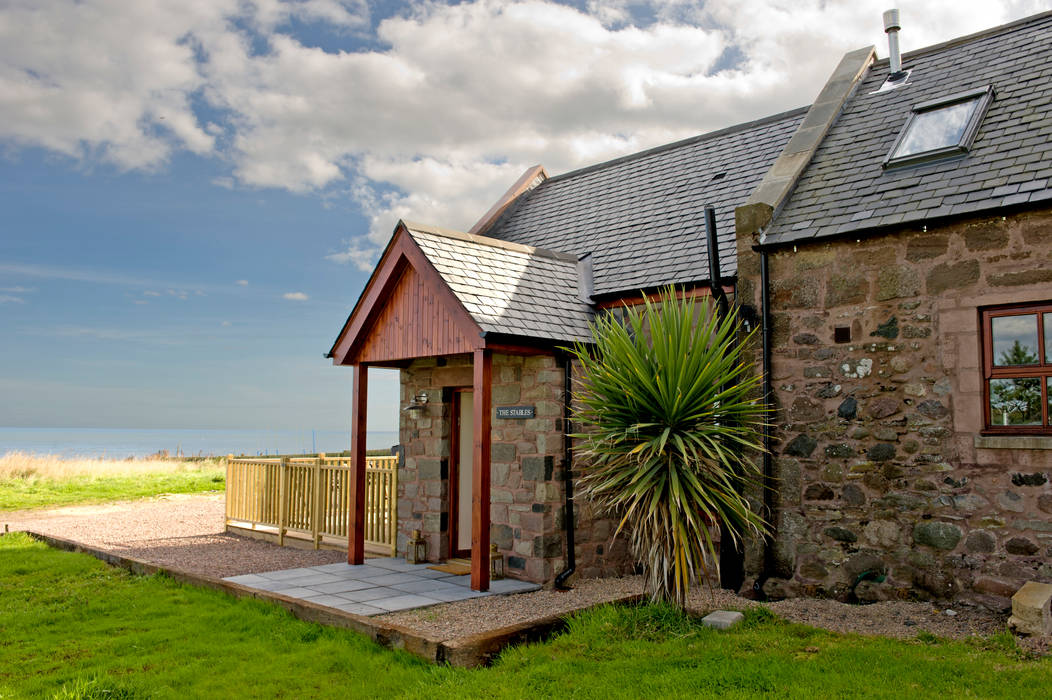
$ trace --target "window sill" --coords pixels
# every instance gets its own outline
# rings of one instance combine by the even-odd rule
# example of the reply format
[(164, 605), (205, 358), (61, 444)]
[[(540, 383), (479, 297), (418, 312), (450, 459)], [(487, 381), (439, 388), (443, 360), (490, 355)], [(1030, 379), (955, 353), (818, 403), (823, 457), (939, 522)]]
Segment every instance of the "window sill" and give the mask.
[(1036, 450), (1052, 450), (1052, 436), (1030, 435), (974, 435), (974, 447), (980, 449), (1013, 449)]

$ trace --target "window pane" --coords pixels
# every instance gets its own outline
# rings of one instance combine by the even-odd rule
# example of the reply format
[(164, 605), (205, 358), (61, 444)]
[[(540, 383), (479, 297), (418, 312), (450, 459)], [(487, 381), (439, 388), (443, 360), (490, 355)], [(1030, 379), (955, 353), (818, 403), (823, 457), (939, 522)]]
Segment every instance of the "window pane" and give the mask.
[(995, 317), (991, 319), (993, 348), (993, 364), (997, 366), (1030, 365), (1039, 363), (1037, 332), (1037, 314), (1027, 314), (1025, 315)]
[(1044, 331), (1045, 363), (1052, 363), (1052, 313), (1045, 313), (1043, 317)]
[(990, 409), (990, 421), (992, 426), (1042, 425), (1040, 378), (1017, 378), (1015, 379), (994, 379), (989, 381)]
[(893, 157), (897, 158), (957, 145), (961, 142), (967, 123), (980, 101), (978, 97), (967, 101), (916, 114), (905, 136), (896, 149)]

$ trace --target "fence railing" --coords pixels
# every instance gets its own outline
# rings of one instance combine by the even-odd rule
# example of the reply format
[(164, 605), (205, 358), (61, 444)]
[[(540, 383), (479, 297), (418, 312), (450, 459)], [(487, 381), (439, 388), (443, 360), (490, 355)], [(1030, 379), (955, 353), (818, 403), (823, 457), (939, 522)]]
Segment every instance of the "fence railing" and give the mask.
[[(315, 458), (228, 458), (226, 484), (226, 525), (276, 534), (279, 544), (285, 545), (286, 537), (310, 540), (316, 550), (324, 543), (347, 546), (351, 475), (351, 457), (327, 457), (323, 454)], [(366, 465), (365, 522), (365, 539), (368, 549), (396, 555), (397, 511), (397, 456), (369, 456)]]

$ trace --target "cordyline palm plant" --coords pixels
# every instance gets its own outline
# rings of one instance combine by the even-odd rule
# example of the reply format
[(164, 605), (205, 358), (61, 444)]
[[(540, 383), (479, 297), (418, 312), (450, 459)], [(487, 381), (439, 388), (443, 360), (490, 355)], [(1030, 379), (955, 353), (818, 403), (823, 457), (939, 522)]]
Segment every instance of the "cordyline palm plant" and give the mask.
[(747, 533), (763, 534), (767, 525), (752, 509), (744, 494), (760, 481), (761, 472), (750, 457), (762, 449), (761, 434), (767, 411), (756, 390), (760, 378), (741, 357), (739, 339), (740, 323), (733, 312), (720, 319), (711, 300), (676, 299), (672, 288), (663, 291), (657, 304), (648, 301), (642, 309), (627, 307), (623, 323), (609, 315), (598, 317), (592, 328), (594, 345), (579, 344), (570, 352), (582, 367), (582, 380), (574, 397), (574, 417), (583, 432), (577, 433), (581, 491), (601, 510), (621, 518), (615, 537), (627, 529), (632, 552), (643, 565), (646, 590), (653, 600), (665, 600), (684, 608), (691, 582), (718, 575), (718, 559), (710, 528), (723, 524), (725, 533), (737, 542)]

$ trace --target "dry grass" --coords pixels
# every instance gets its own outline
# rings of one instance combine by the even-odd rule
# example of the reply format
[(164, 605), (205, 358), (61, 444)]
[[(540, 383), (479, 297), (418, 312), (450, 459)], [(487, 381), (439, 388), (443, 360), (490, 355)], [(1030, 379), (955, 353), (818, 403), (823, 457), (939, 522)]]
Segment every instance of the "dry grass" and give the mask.
[(189, 461), (158, 458), (140, 458), (121, 460), (98, 458), (67, 458), (51, 455), (37, 455), (18, 452), (8, 452), (0, 457), (0, 481), (12, 479), (34, 479), (61, 480), (79, 477), (103, 477), (132, 476), (142, 474), (169, 474), (212, 470), (222, 465), (225, 460)]

